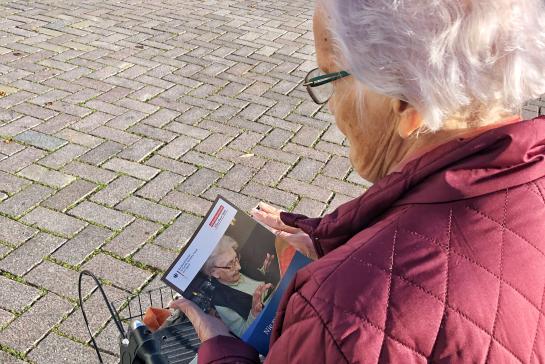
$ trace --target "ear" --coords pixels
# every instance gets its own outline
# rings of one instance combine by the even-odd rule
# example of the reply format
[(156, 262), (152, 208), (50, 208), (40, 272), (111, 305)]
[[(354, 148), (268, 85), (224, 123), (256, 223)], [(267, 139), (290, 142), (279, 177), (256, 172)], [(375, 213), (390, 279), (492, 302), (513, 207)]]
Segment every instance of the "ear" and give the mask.
[(404, 101), (395, 99), (393, 102), (392, 108), (398, 119), (399, 120), (397, 128), (398, 133), (402, 139), (406, 139), (410, 136), (423, 125), (423, 120), (421, 114), (411, 105)]

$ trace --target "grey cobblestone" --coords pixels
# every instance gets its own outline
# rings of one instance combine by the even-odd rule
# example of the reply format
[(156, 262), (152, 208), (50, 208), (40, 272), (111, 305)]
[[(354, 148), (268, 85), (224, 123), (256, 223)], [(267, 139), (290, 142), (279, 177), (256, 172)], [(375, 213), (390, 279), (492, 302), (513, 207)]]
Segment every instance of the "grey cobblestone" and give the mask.
[(34, 184), (22, 191), (0, 203), (0, 212), (15, 217), (19, 216), (31, 208), (37, 205), (53, 193), (53, 189), (40, 185)]
[(89, 149), (75, 144), (69, 144), (41, 159), (38, 163), (46, 167), (54, 169), (58, 169), (62, 167), (66, 164), (70, 162), (74, 159), (80, 156)]
[(139, 197), (131, 196), (120, 203), (115, 207), (123, 211), (130, 212), (135, 215), (143, 217), (153, 221), (165, 224), (173, 220), (179, 213), (179, 211), (147, 200)]
[(31, 130), (29, 130), (17, 135), (14, 139), (20, 142), (32, 145), (38, 148), (43, 149), (50, 151), (56, 150), (67, 143), (65, 140), (52, 136)]
[(123, 257), (128, 256), (138, 249), (160, 229), (162, 225), (144, 220), (138, 219), (124, 229), (122, 233), (121, 233), (105, 246), (106, 250), (113, 252)]
[(141, 186), (142, 186), (143, 182), (135, 178), (128, 176), (120, 176), (114, 180), (115, 181), (110, 182), (106, 188), (100, 191), (93, 195), (90, 199), (95, 202), (106, 205), (110, 206), (114, 206), (132, 193)]
[(78, 177), (92, 181), (96, 183), (101, 183), (105, 184), (111, 181), (116, 177), (115, 173), (86, 163), (82, 163), (77, 161), (73, 161), (65, 166), (62, 171)]
[(155, 239), (155, 243), (164, 247), (172, 249), (181, 249), (191, 237), (201, 221), (201, 218), (200, 218), (184, 213), (179, 216), (175, 222)]
[(161, 199), (183, 181), (186, 179), (182, 176), (169, 171), (163, 171), (154, 178), (154, 179), (149, 182), (137, 192), (137, 195), (157, 202)]
[(44, 167), (34, 164), (33, 164), (21, 170), (18, 174), (19, 175), (32, 180), (38, 182), (51, 186), (58, 188), (61, 188), (67, 185), (75, 179), (75, 177), (53, 170), (48, 169)]
[(167, 270), (170, 265), (176, 258), (178, 254), (175, 253), (169, 250), (164, 249), (154, 244), (148, 243), (141, 248), (134, 256), (135, 260), (145, 264), (152, 267), (157, 268), (163, 271)]
[(113, 209), (108, 208), (88, 201), (84, 201), (69, 211), (70, 214), (77, 217), (109, 228), (113, 230), (119, 230), (123, 228), (133, 221), (134, 217)]
[(91, 193), (98, 187), (96, 184), (80, 179), (78, 179), (67, 186), (60, 190), (54, 195), (49, 198), (42, 203), (42, 207), (47, 207), (59, 211), (63, 211), (72, 205), (84, 198)]
[(139, 164), (135, 162), (129, 161), (119, 158), (113, 158), (104, 164), (103, 168), (109, 169), (115, 171), (119, 173), (124, 173), (137, 178), (144, 180), (150, 180), (158, 174), (159, 170), (155, 168)]
[(0, 170), (5, 172), (14, 173), (19, 171), (28, 166), (37, 160), (45, 156), (45, 152), (34, 148), (27, 148), (1, 161), (0, 162)]
[(79, 158), (81, 161), (95, 165), (99, 165), (123, 150), (122, 144), (112, 141), (108, 140), (97, 146), (89, 151)]
[[(25, 279), (30, 283), (44, 288), (61, 296), (73, 299), (78, 299), (78, 295), (77, 284), (73, 283), (78, 281), (79, 272), (71, 270), (57, 264), (44, 260), (25, 275)], [(94, 286), (90, 281), (84, 279), (83, 284), (82, 291), (84, 295), (88, 294)]]
[(72, 309), (73, 305), (53, 294), (49, 293), (34, 304), (29, 311), (19, 317), (4, 330), (0, 334), (0, 343), (4, 344), (23, 352), (29, 350), (35, 342), (45, 335), (66, 313)]
[(20, 276), (27, 272), (41, 261), (46, 256), (63, 244), (65, 240), (49, 234), (44, 233), (40, 233), (16, 249), (0, 261), (0, 269), (1, 269)]
[(106, 279), (121, 287), (129, 290), (133, 290), (141, 286), (152, 277), (152, 274), (139, 268), (120, 261), (114, 258), (104, 254), (99, 254), (92, 259), (83, 266), (84, 268), (93, 272), (99, 277)]
[(55, 259), (66, 262), (74, 266), (79, 264), (97, 248), (101, 246), (104, 242), (112, 233), (112, 232), (106, 229), (92, 225), (88, 225), (73, 238), (65, 243), (52, 255)]
[(25, 306), (29, 306), (34, 301), (39, 298), (40, 294), (39, 290), (28, 285), (17, 282), (3, 276), (0, 276), (0, 308), (11, 311), (21, 312)]
[(2, 241), (12, 245), (18, 246), (27, 240), (36, 233), (37, 230), (29, 227), (18, 222), (7, 218), (0, 215), (0, 226), (2, 226), (2, 229), (0, 229), (0, 241)]
[(85, 227), (86, 223), (82, 221), (61, 213), (42, 207), (37, 207), (22, 218), (25, 223), (37, 226), (39, 228), (59, 234), (68, 237), (72, 236)]

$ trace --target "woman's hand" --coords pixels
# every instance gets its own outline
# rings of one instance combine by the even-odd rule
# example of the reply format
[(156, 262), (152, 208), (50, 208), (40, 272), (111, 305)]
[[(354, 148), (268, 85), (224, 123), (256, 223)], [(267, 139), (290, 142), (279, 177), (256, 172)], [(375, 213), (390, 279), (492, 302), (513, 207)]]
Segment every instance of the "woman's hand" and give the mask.
[(269, 283), (267, 284), (264, 283), (259, 285), (253, 293), (252, 302), (251, 314), (255, 317), (262, 311), (263, 307), (263, 297), (266, 292), (270, 289), (272, 288), (272, 284)]
[(304, 233), (301, 229), (289, 226), (283, 223), (280, 217), (281, 210), (275, 208), (263, 202), (260, 202), (257, 208), (252, 209), (251, 213), (253, 218), (265, 225), (272, 232), (279, 237), (284, 239), (296, 249), (311, 259), (317, 259), (318, 257), (311, 239), (308, 234)]
[(274, 254), (272, 255), (268, 253), (267, 253), (266, 257), (262, 265), (258, 270), (264, 275), (266, 274), (269, 268), (272, 261), (274, 260), (275, 256)]
[(184, 298), (181, 298), (170, 303), (169, 307), (179, 310), (186, 315), (193, 325), (200, 340), (203, 342), (216, 336), (232, 336), (228, 328), (222, 320), (205, 313), (193, 302)]

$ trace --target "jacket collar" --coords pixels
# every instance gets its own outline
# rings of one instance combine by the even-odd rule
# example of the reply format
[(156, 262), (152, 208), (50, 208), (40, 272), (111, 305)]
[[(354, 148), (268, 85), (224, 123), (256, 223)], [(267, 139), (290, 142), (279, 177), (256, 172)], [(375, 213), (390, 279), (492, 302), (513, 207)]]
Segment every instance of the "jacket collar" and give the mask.
[(432, 203), (441, 203), (473, 198), (530, 182), (545, 176), (545, 116), (534, 119), (518, 122), (489, 130), (472, 138), (455, 140), (442, 145), (427, 153), (409, 162), (401, 171), (392, 173), (379, 181), (361, 196), (341, 206), (337, 210), (321, 219), (305, 219), (296, 216), (284, 217), (287, 222), (297, 225), (318, 241), (316, 246), (320, 255), (343, 243), (358, 232), (366, 228), (390, 208), (407, 204)]

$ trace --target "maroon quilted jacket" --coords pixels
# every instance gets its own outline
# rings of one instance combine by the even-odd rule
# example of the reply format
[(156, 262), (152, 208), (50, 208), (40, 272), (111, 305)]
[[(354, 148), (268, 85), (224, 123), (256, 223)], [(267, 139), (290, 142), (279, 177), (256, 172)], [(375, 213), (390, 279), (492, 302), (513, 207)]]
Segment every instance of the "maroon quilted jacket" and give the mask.
[[(545, 320), (544, 313), (545, 275), (545, 117), (493, 129), (474, 138), (447, 143), (411, 162), (401, 172), (389, 175), (360, 197), (341, 206), (334, 212), (320, 219), (311, 219), (300, 215), (283, 214), (282, 219), (288, 224), (302, 228), (314, 239), (317, 250), (322, 257), (299, 272), (285, 295), (276, 319), (267, 363), (428, 363), (545, 363)], [(199, 352), (199, 363), (253, 363), (259, 361), (253, 349), (237, 339), (220, 336), (204, 342)]]

